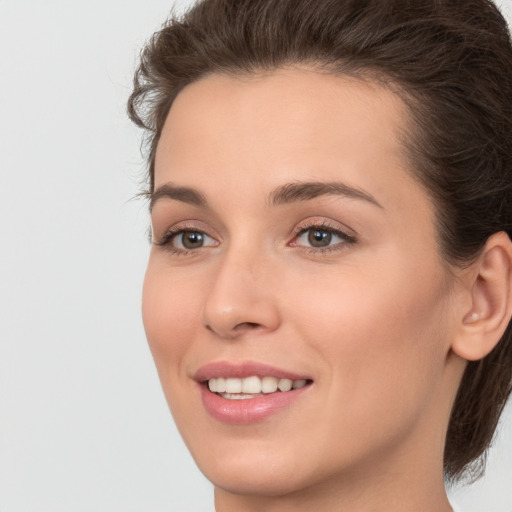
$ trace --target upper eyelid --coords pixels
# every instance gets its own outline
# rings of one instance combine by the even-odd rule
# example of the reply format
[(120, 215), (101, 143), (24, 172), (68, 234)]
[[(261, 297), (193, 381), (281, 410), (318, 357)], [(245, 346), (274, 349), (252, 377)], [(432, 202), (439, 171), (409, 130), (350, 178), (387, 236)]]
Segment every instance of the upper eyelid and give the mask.
[[(342, 242), (339, 242), (330, 246), (326, 246), (323, 248), (314, 248), (319, 251), (334, 247), (337, 245), (356, 242), (357, 238), (339, 229), (335, 229), (326, 227), (316, 226), (312, 226), (302, 230), (297, 233), (289, 244), (291, 244), (296, 247), (299, 247), (296, 241), (309, 231), (316, 229), (323, 231), (328, 231), (342, 239)], [(304, 248), (310, 248), (307, 246), (299, 246)]]
[[(208, 226), (204, 222), (197, 220), (189, 220), (177, 222), (165, 228), (162, 232), (159, 238), (165, 237), (169, 234), (173, 235), (185, 231), (195, 231), (203, 233), (210, 237), (215, 239), (220, 240), (220, 236), (218, 235), (216, 230)], [(155, 231), (152, 225), (152, 232), (154, 236)]]
[(298, 223), (294, 229), (294, 236), (311, 229), (318, 228), (332, 231), (341, 233), (348, 237), (354, 238), (358, 237), (358, 233), (353, 229), (342, 223), (341, 222), (326, 218), (318, 219), (320, 218), (309, 218), (302, 221)]
[(313, 226), (306, 227), (299, 230), (297, 232), (294, 236), (295, 239), (310, 231), (314, 230), (331, 232), (331, 233), (340, 235), (347, 238), (354, 238), (345, 231), (341, 229), (323, 225)]

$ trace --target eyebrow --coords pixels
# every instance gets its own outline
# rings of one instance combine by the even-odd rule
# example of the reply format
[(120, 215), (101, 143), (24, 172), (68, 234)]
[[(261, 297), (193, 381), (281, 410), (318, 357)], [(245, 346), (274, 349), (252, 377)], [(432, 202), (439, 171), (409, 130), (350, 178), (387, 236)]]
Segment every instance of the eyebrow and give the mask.
[[(267, 202), (270, 205), (279, 205), (314, 199), (321, 196), (328, 195), (333, 195), (342, 196), (353, 199), (363, 200), (372, 204), (380, 208), (383, 208), (377, 200), (366, 191), (352, 187), (340, 182), (298, 182), (296, 183), (289, 183), (278, 187), (270, 193)], [(150, 211), (152, 210), (156, 202), (162, 198), (166, 198), (179, 201), (196, 206), (205, 207), (209, 206), (205, 196), (195, 189), (188, 187), (173, 186), (170, 182), (157, 188), (150, 196)]]
[(283, 185), (274, 190), (270, 195), (269, 200), (270, 204), (277, 205), (290, 203), (298, 201), (309, 200), (325, 195), (333, 195), (342, 196), (353, 199), (357, 199), (366, 201), (380, 208), (383, 208), (377, 200), (369, 193), (363, 190), (349, 186), (340, 182), (298, 182)]
[(156, 202), (161, 199), (164, 198), (172, 199), (196, 206), (205, 207), (207, 206), (206, 198), (198, 191), (192, 188), (175, 186), (169, 183), (167, 183), (157, 188), (150, 196), (150, 202), (149, 209), (152, 210)]

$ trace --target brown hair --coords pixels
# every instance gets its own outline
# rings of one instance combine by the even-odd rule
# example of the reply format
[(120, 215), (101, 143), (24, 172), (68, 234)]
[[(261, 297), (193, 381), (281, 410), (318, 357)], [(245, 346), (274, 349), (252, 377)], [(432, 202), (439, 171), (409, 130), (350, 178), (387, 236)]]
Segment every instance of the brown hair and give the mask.
[[(321, 70), (373, 79), (395, 87), (410, 111), (413, 128), (404, 143), (411, 160), (411, 168), (436, 202), (439, 242), (446, 261), (456, 265), (465, 265), (476, 257), (490, 235), (501, 230), (512, 236), (512, 48), (507, 24), (493, 3), (484, 0), (201, 0), (181, 17), (174, 15), (152, 38), (143, 51), (128, 105), (129, 115), (134, 122), (147, 130), (149, 149), (148, 179), (151, 193), (154, 186), (154, 156), (164, 123), (174, 98), (187, 85), (210, 73), (246, 74), (302, 63), (312, 64)], [(482, 471), (484, 457), (511, 389), (512, 373), (512, 328), (510, 323), (507, 331), (493, 351), (482, 360), (468, 363), (452, 411), (446, 439), (444, 463), (446, 477), (456, 479), (467, 469), (476, 478)]]

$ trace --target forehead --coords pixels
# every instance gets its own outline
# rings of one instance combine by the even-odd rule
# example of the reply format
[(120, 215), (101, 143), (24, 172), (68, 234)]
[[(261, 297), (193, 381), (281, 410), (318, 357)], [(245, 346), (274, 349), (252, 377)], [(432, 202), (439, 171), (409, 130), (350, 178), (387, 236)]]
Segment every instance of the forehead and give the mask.
[(214, 174), (217, 184), (225, 178), (226, 194), (234, 185), (233, 180), (244, 182), (246, 190), (237, 189), (237, 193), (273, 188), (287, 182), (299, 180), (318, 181), (342, 180), (349, 185), (372, 188), (374, 192), (389, 196), (383, 200), (393, 202), (397, 190), (386, 185), (392, 173), (395, 180), (413, 182), (412, 174), (408, 172), (401, 139), (407, 130), (408, 114), (402, 100), (389, 89), (371, 82), (349, 77), (316, 72), (306, 68), (288, 68), (265, 73), (235, 77), (218, 74), (209, 75), (185, 87), (175, 99), (162, 132), (155, 159), (155, 186), (177, 179), (182, 185), (207, 186)]

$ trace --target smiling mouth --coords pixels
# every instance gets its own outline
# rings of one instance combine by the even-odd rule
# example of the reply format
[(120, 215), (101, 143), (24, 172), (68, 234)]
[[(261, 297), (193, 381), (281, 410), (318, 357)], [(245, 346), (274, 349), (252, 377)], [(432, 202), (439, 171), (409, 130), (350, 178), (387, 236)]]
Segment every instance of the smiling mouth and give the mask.
[(245, 378), (223, 377), (211, 378), (204, 383), (209, 390), (221, 397), (230, 400), (244, 400), (279, 393), (285, 393), (293, 390), (300, 389), (311, 384), (313, 380), (307, 379), (300, 379), (294, 380), (286, 378), (280, 378), (269, 376), (260, 377), (258, 376), (250, 376)]

